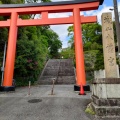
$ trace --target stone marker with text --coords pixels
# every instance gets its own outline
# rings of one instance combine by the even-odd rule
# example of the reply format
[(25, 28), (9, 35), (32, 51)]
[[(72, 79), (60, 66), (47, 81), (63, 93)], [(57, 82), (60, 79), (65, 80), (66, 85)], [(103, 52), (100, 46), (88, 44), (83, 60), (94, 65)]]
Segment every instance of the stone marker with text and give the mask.
[(113, 30), (112, 15), (111, 13), (103, 13), (102, 16), (102, 35), (103, 45), (104, 61), (105, 72), (106, 78), (116, 78), (118, 76), (117, 72), (116, 61), (115, 48), (114, 37)]

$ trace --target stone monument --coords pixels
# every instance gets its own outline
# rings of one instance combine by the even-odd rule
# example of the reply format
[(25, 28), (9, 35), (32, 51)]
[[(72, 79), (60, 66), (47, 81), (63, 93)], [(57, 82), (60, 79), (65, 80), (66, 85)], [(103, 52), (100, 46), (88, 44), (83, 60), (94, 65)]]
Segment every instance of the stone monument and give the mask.
[(103, 40), (102, 38), (103, 42), (103, 46), (104, 58), (104, 62), (105, 72), (106, 78), (116, 78), (117, 74), (116, 60), (115, 49), (114, 39), (113, 28), (112, 17), (111, 13), (105, 13), (103, 14), (102, 15), (102, 34)]
[(120, 78), (117, 78), (117, 73), (116, 60), (115, 49), (114, 38), (113, 29), (112, 18), (112, 14), (110, 13), (103, 13), (102, 16), (102, 33), (103, 47), (104, 59), (104, 63), (106, 78), (102, 78), (94, 79), (93, 83), (92, 92), (92, 106), (96, 114), (96, 116), (101, 117), (118, 117), (120, 120)]

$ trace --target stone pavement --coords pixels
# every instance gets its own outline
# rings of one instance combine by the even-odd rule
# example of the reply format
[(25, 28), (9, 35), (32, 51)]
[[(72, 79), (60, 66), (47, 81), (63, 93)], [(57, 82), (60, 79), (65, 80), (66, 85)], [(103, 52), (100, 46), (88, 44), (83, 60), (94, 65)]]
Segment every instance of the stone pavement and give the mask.
[(26, 87), (16, 88), (16, 91), (15, 92), (7, 93), (0, 93), (0, 120), (97, 120), (99, 119), (95, 119), (94, 116), (88, 114), (84, 112), (87, 105), (91, 101), (90, 99), (91, 93), (87, 93), (87, 95), (83, 96), (79, 96), (78, 93), (73, 91), (73, 85), (56, 85), (54, 91), (54, 95), (50, 95), (52, 86), (50, 85), (41, 85), (37, 86), (32, 86), (31, 89), (31, 95), (28, 95), (28, 87)]

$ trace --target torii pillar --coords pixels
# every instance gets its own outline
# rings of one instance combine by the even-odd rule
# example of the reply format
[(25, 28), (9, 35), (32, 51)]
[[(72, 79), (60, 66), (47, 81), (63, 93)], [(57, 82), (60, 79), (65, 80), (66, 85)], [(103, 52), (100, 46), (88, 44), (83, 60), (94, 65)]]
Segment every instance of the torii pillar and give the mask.
[(17, 24), (18, 14), (16, 12), (12, 12), (11, 15), (11, 19), (9, 31), (8, 46), (7, 51), (6, 62), (6, 66), (10, 66), (9, 67), (5, 67), (4, 78), (3, 85), (6, 86), (5, 89), (7, 89), (7, 87), (7, 85), (10, 90), (14, 90), (14, 86), (12, 85), (13, 81), (14, 68), (15, 60), (16, 47), (17, 37), (17, 28), (18, 30)]
[[(84, 87), (86, 84), (86, 78), (85, 71), (84, 56), (83, 48), (82, 35), (82, 31), (81, 27), (82, 28), (81, 24), (81, 20), (79, 16), (80, 14), (80, 10), (78, 8), (74, 8), (73, 12), (74, 18), (74, 31), (75, 47), (75, 52), (76, 64), (76, 68), (77, 82), (76, 81), (77, 87), (75, 84), (74, 89), (76, 91), (78, 90), (79, 91), (81, 83)], [(90, 89), (88, 86), (88, 90)]]

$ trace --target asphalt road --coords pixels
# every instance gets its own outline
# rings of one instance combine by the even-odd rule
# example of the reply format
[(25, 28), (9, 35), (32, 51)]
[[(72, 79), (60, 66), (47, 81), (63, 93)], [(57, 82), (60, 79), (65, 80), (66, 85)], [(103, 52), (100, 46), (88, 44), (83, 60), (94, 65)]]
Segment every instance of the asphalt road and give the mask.
[(73, 91), (73, 85), (59, 85), (55, 86), (54, 93), (54, 95), (50, 95), (52, 86), (48, 85), (44, 85), (40, 86), (35, 86), (31, 87), (31, 95), (28, 95), (28, 87), (25, 87), (17, 88), (15, 92), (11, 93), (0, 93), (0, 120), (94, 120), (94, 116), (88, 114), (84, 112), (87, 105), (91, 101), (90, 99), (91, 93), (87, 93), (87, 95), (83, 96), (78, 95), (78, 93)]

